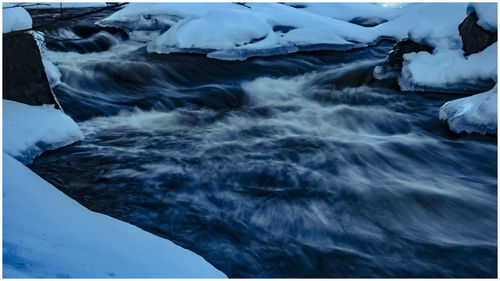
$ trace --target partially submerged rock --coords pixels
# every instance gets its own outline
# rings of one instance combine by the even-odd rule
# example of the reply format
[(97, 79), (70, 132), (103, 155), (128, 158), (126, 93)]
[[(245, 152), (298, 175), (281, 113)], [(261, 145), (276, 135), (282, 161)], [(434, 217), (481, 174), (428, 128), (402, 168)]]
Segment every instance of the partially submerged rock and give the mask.
[(397, 42), (389, 53), (383, 65), (376, 66), (373, 71), (373, 76), (377, 79), (381, 80), (384, 79), (395, 78), (400, 75), (403, 64), (404, 59), (403, 58), (404, 54), (415, 52), (419, 52), (424, 51), (432, 54), (433, 48), (425, 44), (417, 43), (407, 38)]
[(426, 51), (424, 52), (432, 53), (433, 49), (432, 47), (424, 44), (417, 43), (407, 38), (397, 42), (394, 46), (392, 51), (391, 51), (386, 59), (385, 64), (387, 64), (393, 68), (397, 68), (401, 69), (403, 62), (403, 55), (408, 53)]

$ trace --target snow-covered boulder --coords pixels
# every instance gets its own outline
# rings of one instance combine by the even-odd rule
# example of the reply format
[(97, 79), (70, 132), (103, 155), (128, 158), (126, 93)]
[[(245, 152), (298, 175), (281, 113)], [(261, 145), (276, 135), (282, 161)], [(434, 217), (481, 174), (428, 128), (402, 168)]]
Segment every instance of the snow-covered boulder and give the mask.
[(497, 134), (497, 88), (496, 84), (494, 88), (486, 92), (468, 97), (458, 99), (445, 103), (440, 109), (439, 118), (442, 120), (446, 120), (451, 130), (457, 133), (463, 132), (472, 133), (479, 133), (483, 134), (488, 133), (493, 134)]
[(2, 15), (3, 33), (6, 33), (19, 30), (30, 29), (32, 26), (32, 19), (28, 12), (22, 7), (17, 7), (12, 4), (3, 4)]
[(55, 109), (53, 105), (32, 106), (21, 103), (8, 100), (3, 100), (3, 151), (23, 163), (30, 163), (34, 158), (42, 153), (46, 150), (53, 149), (70, 144), (79, 140), (83, 139), (83, 135), (78, 126), (70, 117), (64, 114), (61, 110)]
[(479, 84), (483, 81), (493, 81), (497, 74), (497, 42), (482, 51), (482, 52), (465, 57), (461, 49), (456, 50), (446, 49), (435, 50), (432, 54), (427, 52), (409, 53), (404, 55), (404, 61), (401, 75), (398, 81), (402, 89), (408, 91), (414, 91), (430, 89), (436, 90), (440, 89), (450, 91), (460, 91)]
[(8, 278), (184, 278), (224, 278), (225, 275), (196, 254), (178, 246), (170, 241), (151, 234), (129, 224), (89, 210), (67, 196), (9, 155), (3, 156), (3, 277)]

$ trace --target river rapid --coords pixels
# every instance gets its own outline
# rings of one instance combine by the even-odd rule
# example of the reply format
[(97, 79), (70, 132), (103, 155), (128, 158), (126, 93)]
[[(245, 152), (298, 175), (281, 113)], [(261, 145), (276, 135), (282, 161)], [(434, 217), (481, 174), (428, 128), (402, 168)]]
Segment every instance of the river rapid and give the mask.
[(53, 89), (66, 114), (75, 119), (85, 135), (83, 140), (63, 148), (45, 152), (28, 167), (89, 209), (115, 217), (170, 240), (199, 254), (230, 277), (497, 277), (497, 136), (456, 135), (438, 118), (439, 108), (447, 101), (464, 96), (451, 93), (401, 92), (391, 82), (374, 84), (353, 83), (352, 74), (382, 63), (394, 42), (382, 41), (376, 46), (348, 51), (318, 51), (249, 59), (245, 61), (225, 61), (210, 59), (201, 54), (150, 54), (142, 42), (103, 32), (76, 41), (70, 27), (62, 25), (46, 31), (47, 57), (57, 65), (62, 75), (60, 84)]

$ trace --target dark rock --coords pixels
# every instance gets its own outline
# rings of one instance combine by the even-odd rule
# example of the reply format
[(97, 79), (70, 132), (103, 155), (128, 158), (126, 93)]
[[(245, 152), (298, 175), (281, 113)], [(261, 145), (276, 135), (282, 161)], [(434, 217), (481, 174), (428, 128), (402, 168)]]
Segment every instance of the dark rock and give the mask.
[(348, 21), (351, 23), (366, 27), (373, 27), (383, 23), (387, 22), (387, 20), (383, 18), (379, 17), (356, 17)]
[(477, 24), (478, 18), (475, 11), (470, 13), (458, 27), (459, 31), (462, 41), (462, 48), (466, 55), (477, 53), (483, 50), (490, 45), (497, 41), (497, 32), (494, 32), (486, 30)]
[(413, 41), (409, 39), (404, 39), (396, 43), (386, 59), (385, 63), (393, 68), (397, 68), (401, 69), (403, 62), (403, 55), (407, 53), (417, 52), (424, 51), (432, 53), (433, 49), (432, 47), (424, 44), (420, 44)]
[(3, 35), (3, 99), (11, 100), (31, 105), (55, 104), (56, 108), (60, 108), (52, 92), (46, 76), (39, 49), (32, 35), (27, 33), (8, 33)]

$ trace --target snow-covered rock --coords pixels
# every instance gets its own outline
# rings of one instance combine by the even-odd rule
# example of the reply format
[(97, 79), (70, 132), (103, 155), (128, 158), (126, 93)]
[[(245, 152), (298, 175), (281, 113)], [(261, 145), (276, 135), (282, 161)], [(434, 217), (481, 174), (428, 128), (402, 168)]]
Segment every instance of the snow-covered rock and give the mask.
[(10, 278), (176, 278), (225, 278), (224, 274), (212, 266), (201, 257), (190, 251), (180, 247), (168, 240), (156, 236), (129, 224), (95, 212), (88, 210), (44, 180), (9, 155), (3, 156), (3, 277)]
[(454, 50), (444, 49), (436, 50), (431, 54), (427, 52), (409, 53), (404, 55), (404, 61), (401, 76), (399, 79), (399, 83), (402, 89), (407, 91), (422, 90), (427, 88), (451, 90), (455, 88), (458, 89), (468, 84), (473, 84), (481, 80), (487, 80), (494, 79), (497, 74), (497, 44), (496, 42), (481, 52), (465, 57), (462, 49)]
[(34, 158), (42, 153), (46, 150), (53, 149), (70, 144), (76, 141), (83, 139), (83, 135), (78, 126), (70, 117), (66, 115), (60, 110), (55, 109), (53, 105), (33, 106), (9, 100), (3, 100), (3, 151), (23, 163), (30, 163)]
[(2, 15), (3, 33), (6, 33), (19, 30), (30, 29), (32, 26), (32, 19), (28, 12), (24, 8), (20, 7), (16, 7), (11, 4), (3, 4)]
[(496, 84), (494, 88), (486, 92), (468, 97), (458, 99), (445, 103), (440, 109), (439, 118), (442, 120), (446, 120), (451, 130), (457, 133), (463, 132), (472, 133), (479, 133), (484, 134), (486, 133), (497, 134), (497, 87)]

